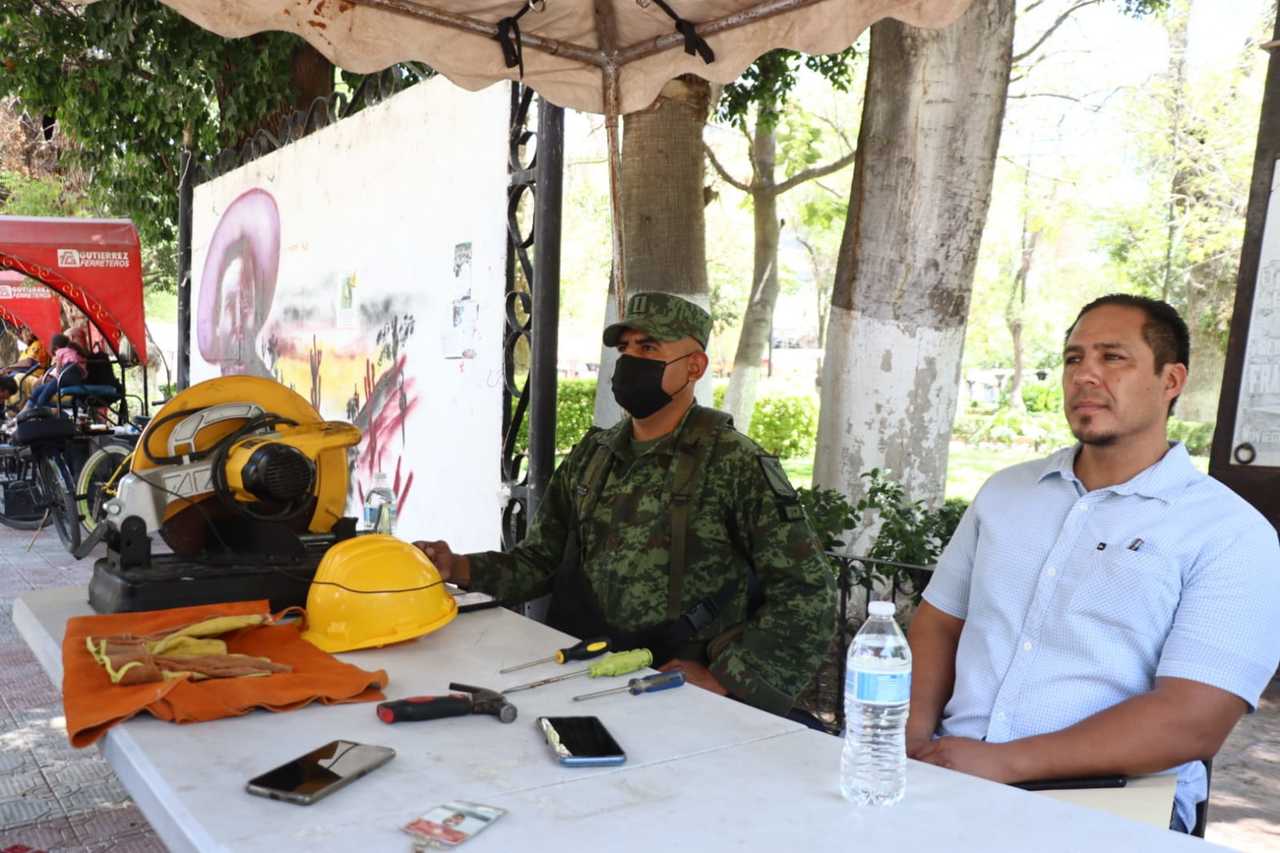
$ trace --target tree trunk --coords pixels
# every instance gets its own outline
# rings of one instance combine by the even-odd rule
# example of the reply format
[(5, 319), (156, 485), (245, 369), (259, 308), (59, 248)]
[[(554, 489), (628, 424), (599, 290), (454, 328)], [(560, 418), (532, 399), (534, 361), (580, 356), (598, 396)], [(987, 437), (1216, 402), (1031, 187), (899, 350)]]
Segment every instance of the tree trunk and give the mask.
[(334, 90), (334, 66), (326, 57), (308, 43), (302, 42), (294, 49), (291, 59), (291, 79), (293, 94), (293, 109), (307, 110), (316, 98), (327, 98)]
[[(687, 75), (668, 82), (653, 107), (625, 116), (621, 177), (625, 254), (625, 278), (627, 293), (658, 291), (677, 294), (706, 308), (710, 307), (705, 255), (705, 218), (703, 200), (704, 156), (702, 135), (710, 105), (710, 86), (705, 80)], [(610, 387), (616, 352), (603, 347), (596, 399), (595, 424), (607, 428), (624, 414), (614, 401)], [(610, 292), (605, 322), (616, 320), (616, 302)]]
[(963, 342), (977, 254), (987, 213), (1009, 78), (1015, 13), (1013, 0), (977, 0), (957, 22), (943, 31), (917, 29), (889, 19), (873, 26), (867, 85), (848, 215), (837, 268), (829, 319), (814, 481), (857, 498), (861, 493), (860, 474), (874, 467), (889, 468), (902, 482), (909, 497), (935, 503), (943, 497), (949, 436), (955, 411)]
[[(1024, 375), (1024, 325), (1027, 285), (1036, 246), (1039, 236), (1039, 231), (1027, 233), (1027, 217), (1024, 213), (1021, 238), (1021, 255), (1018, 269), (1014, 277), (1009, 299), (1006, 305), (1006, 323), (1010, 333), (1013, 356), (1013, 368), (1009, 391), (1009, 408), (1016, 412), (1026, 412), (1026, 407), (1022, 395)], [(1029, 199), (1024, 199), (1024, 204), (1029, 203)]]
[(745, 312), (732, 372), (725, 397), (724, 408), (733, 416), (735, 425), (742, 432), (748, 432), (755, 404), (762, 359), (769, 348), (774, 312), (779, 290), (778, 267), (778, 252), (780, 233), (774, 175), (776, 156), (776, 130), (757, 117), (751, 153), (753, 172), (751, 191), (754, 220), (754, 244), (751, 295)]

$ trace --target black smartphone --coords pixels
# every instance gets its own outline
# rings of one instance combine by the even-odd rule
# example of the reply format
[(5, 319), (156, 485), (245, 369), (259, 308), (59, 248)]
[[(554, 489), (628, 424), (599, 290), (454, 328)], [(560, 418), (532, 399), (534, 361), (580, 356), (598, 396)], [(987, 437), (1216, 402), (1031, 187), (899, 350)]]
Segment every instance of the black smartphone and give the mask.
[(252, 794), (302, 805), (310, 805), (388, 762), (396, 755), (393, 749), (342, 740), (336, 740), (254, 778), (247, 783), (247, 791)]
[(625, 762), (625, 753), (599, 719), (593, 716), (576, 717), (537, 717), (537, 724), (559, 762), (566, 766), (597, 766), (621, 764)]

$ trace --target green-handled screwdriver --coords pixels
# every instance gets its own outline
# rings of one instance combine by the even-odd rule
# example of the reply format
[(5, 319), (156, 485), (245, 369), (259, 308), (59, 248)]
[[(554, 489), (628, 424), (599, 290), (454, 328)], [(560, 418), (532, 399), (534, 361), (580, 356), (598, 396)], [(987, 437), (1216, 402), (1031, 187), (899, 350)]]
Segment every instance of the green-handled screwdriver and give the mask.
[(685, 684), (685, 676), (682, 670), (673, 670), (639, 678), (634, 678), (629, 680), (626, 686), (586, 694), (573, 697), (573, 701), (583, 701), (603, 696), (626, 692), (634, 695), (679, 687)]
[(652, 653), (647, 649), (634, 649), (626, 652), (610, 653), (585, 669), (503, 689), (503, 694), (531, 689), (564, 680), (584, 675), (591, 677), (614, 676), (625, 675), (652, 664)]
[(562, 664), (571, 661), (577, 661), (590, 659), (610, 651), (610, 640), (606, 637), (596, 637), (583, 640), (575, 645), (556, 651), (554, 655), (548, 657), (511, 667), (500, 669), (499, 674), (506, 674), (541, 664), (551, 662)]

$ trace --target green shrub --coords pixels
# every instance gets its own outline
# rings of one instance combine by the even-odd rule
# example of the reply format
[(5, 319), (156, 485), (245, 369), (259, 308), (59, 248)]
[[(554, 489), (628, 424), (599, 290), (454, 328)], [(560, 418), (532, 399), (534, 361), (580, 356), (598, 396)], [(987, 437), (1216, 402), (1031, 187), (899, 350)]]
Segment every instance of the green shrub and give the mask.
[(853, 529), (856, 519), (853, 508), (844, 495), (837, 491), (820, 487), (811, 489), (802, 487), (796, 490), (801, 505), (824, 550), (832, 551), (845, 547), (846, 543), (841, 537), (849, 530)]
[(748, 435), (768, 452), (781, 458), (791, 458), (811, 455), (814, 451), (817, 428), (817, 406), (813, 399), (807, 396), (790, 396), (786, 397), (765, 397), (756, 402)]
[(584, 378), (582, 379), (563, 379), (558, 382), (557, 401), (556, 447), (558, 452), (566, 452), (576, 444), (593, 424), (597, 383), (595, 379)]
[[(834, 551), (844, 547), (843, 535), (864, 520), (869, 524), (880, 523), (880, 528), (870, 550), (863, 556), (878, 560), (932, 567), (936, 563), (968, 506), (966, 501), (955, 498), (947, 500), (939, 507), (930, 508), (921, 500), (912, 501), (907, 498), (903, 486), (885, 470), (873, 469), (860, 475), (866, 482), (866, 490), (861, 500), (854, 506), (839, 492), (826, 489), (797, 489), (801, 503), (825, 550)], [(854, 583), (869, 587), (878, 582), (890, 583), (901, 591), (910, 591), (913, 603), (918, 604), (928, 576), (910, 569), (854, 562), (852, 566)]]
[[(817, 421), (817, 403), (812, 396), (762, 397), (756, 403), (749, 435), (768, 452), (783, 458), (803, 457), (813, 453), (816, 439)], [(593, 423), (596, 387), (596, 379), (560, 379), (557, 389), (556, 453), (567, 453)], [(526, 452), (528, 445), (528, 421), (527, 416), (521, 425), (516, 447), (518, 452)], [(713, 388), (713, 405), (722, 410), (727, 384), (722, 382)]]
[[(566, 453), (576, 444), (593, 424), (596, 384), (595, 379), (560, 379), (557, 386), (556, 425), (555, 445), (557, 453)], [(520, 454), (528, 451), (528, 418), (527, 413), (521, 424), (515, 448)]]
[(1188, 453), (1197, 456), (1207, 456), (1211, 449), (1215, 424), (1211, 423), (1192, 421), (1184, 421), (1177, 418), (1171, 418), (1168, 422), (1168, 436), (1170, 440), (1181, 441), (1186, 445)]
[(1004, 446), (1029, 445), (1038, 451), (1071, 445), (1074, 440), (1063, 416), (1057, 412), (1031, 413), (1017, 413), (1004, 408), (992, 415), (965, 414), (957, 417), (953, 425), (952, 435), (958, 440), (971, 444), (990, 444)]
[(1027, 412), (1032, 413), (1063, 413), (1063, 394), (1061, 385), (1057, 383), (1034, 383), (1023, 386), (1021, 395)]

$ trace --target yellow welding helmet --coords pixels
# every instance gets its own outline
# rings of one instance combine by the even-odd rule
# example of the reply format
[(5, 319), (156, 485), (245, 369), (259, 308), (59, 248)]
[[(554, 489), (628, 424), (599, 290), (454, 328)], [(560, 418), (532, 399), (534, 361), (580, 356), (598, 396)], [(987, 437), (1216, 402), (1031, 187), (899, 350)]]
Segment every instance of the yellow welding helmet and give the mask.
[(437, 569), (419, 549), (390, 535), (362, 535), (338, 543), (327, 551), (315, 573), (307, 598), (305, 640), (329, 653), (383, 646), (419, 637), (442, 628), (457, 615), (457, 604), (444, 586)]

